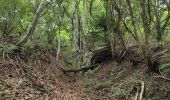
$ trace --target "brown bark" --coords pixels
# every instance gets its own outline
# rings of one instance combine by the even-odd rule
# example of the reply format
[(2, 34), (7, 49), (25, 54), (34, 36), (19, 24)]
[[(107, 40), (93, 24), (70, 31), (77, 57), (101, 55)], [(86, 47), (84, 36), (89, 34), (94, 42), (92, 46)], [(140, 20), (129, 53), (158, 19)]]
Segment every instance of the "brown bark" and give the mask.
[(133, 10), (131, 6), (131, 1), (129, 0), (127, 0), (127, 3), (128, 5), (131, 18), (131, 22), (133, 27), (133, 32), (135, 33), (131, 33), (131, 34), (135, 40), (136, 40), (137, 44), (141, 45), (137, 31), (135, 22), (135, 18), (133, 12)]
[(151, 34), (150, 28), (148, 23), (147, 20), (146, 4), (146, 0), (140, 0), (140, 5), (142, 10), (141, 13), (141, 17), (144, 30), (145, 36), (145, 44), (143, 46), (143, 50), (142, 48), (144, 57), (147, 61), (148, 67), (148, 68), (150, 72), (160, 73), (159, 70), (159, 61), (155, 60), (152, 58), (152, 54), (151, 50), (149, 46), (149, 34)]

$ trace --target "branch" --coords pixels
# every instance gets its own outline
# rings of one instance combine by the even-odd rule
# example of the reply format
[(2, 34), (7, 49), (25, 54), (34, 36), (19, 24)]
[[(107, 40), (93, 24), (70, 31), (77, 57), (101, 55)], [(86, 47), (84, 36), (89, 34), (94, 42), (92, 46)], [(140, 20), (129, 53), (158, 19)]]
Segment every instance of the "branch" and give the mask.
[(165, 50), (163, 51), (158, 53), (153, 56), (153, 58), (163, 55), (163, 54), (168, 52), (170, 50)]
[(44, 7), (44, 4), (42, 0), (41, 3), (40, 3), (36, 12), (32, 21), (29, 29), (27, 33), (16, 45), (19, 46), (26, 42), (29, 36), (31, 36), (35, 29), (39, 18), (40, 17), (40, 13), (41, 13)]
[(158, 75), (153, 77), (157, 78), (161, 78), (169, 82), (170, 82), (170, 79), (164, 76)]
[(97, 64), (88, 66), (78, 69), (68, 69), (60, 68), (64, 73), (71, 72), (78, 73), (76, 72), (91, 70), (89, 69), (94, 69), (96, 66), (97, 68), (99, 64)]
[(90, 3), (90, 8), (89, 9), (90, 15), (94, 20), (93, 12), (92, 14), (93, 4), (94, 0), (91, 0)]
[(134, 100), (138, 100), (138, 96), (139, 94), (137, 92), (134, 98)]
[(142, 98), (144, 91), (144, 82), (141, 82), (141, 91), (139, 95), (139, 100), (142, 100)]
[(170, 55), (166, 55), (168, 56), (164, 56), (157, 58), (160, 60), (161, 59), (170, 57)]
[(131, 30), (129, 28), (124, 20), (122, 20), (123, 24), (127, 31), (131, 34), (133, 34)]

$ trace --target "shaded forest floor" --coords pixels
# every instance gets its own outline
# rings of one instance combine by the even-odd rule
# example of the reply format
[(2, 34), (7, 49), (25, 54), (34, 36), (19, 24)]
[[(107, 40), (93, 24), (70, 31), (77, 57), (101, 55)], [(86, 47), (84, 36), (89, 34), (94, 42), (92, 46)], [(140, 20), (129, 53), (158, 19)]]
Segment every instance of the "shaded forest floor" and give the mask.
[[(25, 99), (32, 100), (36, 99), (41, 100), (122, 100), (129, 99), (134, 97), (134, 88), (139, 82), (144, 82), (145, 86), (145, 90), (143, 98), (146, 100), (169, 100), (170, 96), (170, 86), (169, 82), (161, 78), (155, 77), (155, 75), (147, 73), (146, 64), (142, 63), (137, 66), (133, 66), (129, 61), (124, 61), (119, 64), (113, 60), (107, 61), (103, 64), (93, 70), (88, 70), (82, 77), (82, 73), (73, 73), (65, 74), (61, 72), (56, 62), (55, 57), (53, 53), (49, 51), (39, 52), (37, 53), (35, 49), (36, 54), (31, 50), (26, 53), (16, 54), (5, 54), (1, 53), (0, 58), (0, 100), (13, 99)], [(162, 73), (166, 75), (166, 77), (170, 78), (170, 67), (166, 67), (170, 66), (169, 62), (166, 62), (166, 66), (164, 66), (165, 69), (162, 68)], [(63, 64), (59, 66), (64, 66)]]

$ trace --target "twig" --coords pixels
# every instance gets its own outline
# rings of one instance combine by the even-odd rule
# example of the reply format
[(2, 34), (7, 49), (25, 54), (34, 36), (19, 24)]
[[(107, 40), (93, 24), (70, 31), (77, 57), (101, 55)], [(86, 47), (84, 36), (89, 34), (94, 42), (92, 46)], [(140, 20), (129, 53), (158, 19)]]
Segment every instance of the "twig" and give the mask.
[(8, 65), (15, 65), (13, 63), (9, 62), (1, 62), (0, 65), (1, 65), (0, 68), (4, 67)]
[(139, 96), (139, 100), (142, 100), (143, 95), (144, 91), (144, 82), (141, 82), (141, 91)]
[(170, 57), (170, 55), (166, 55), (168, 56), (164, 56), (157, 58), (160, 60), (161, 59)]
[(133, 96), (133, 100), (142, 100), (142, 99), (144, 92), (144, 82), (143, 81), (139, 83), (137, 83), (135, 87), (132, 88), (134, 89), (130, 92), (132, 93), (132, 91), (134, 91), (133, 93), (135, 93)]
[(157, 78), (161, 78), (167, 80), (169, 83), (170, 81), (170, 79), (164, 76), (158, 75), (153, 77)]
[(5, 52), (3, 52), (3, 60), (6, 61), (5, 58)]
[(158, 53), (153, 56), (153, 58), (154, 58), (163, 54), (169, 51), (170, 50), (165, 50), (163, 51)]
[(139, 94), (137, 92), (134, 98), (134, 100), (138, 100), (138, 96)]
[(127, 52), (127, 50), (125, 50), (121, 56), (120, 59), (121, 61)]
[(12, 65), (16, 67), (15, 63), (13, 61), (9, 56), (7, 53), (7, 57), (10, 61)]

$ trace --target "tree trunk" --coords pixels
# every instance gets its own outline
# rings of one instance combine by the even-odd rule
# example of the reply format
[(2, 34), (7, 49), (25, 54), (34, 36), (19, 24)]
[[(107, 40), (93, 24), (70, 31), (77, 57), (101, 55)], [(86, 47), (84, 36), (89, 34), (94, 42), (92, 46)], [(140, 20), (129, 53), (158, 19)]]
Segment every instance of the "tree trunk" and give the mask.
[(141, 46), (141, 45), (137, 31), (136, 26), (135, 20), (133, 12), (131, 5), (131, 1), (129, 0), (127, 0), (127, 3), (128, 5), (131, 18), (132, 25), (133, 27), (133, 32), (135, 33), (131, 33), (131, 34), (135, 40), (136, 40), (137, 44)]
[(87, 0), (83, 0), (83, 5), (82, 16), (82, 20), (83, 34), (81, 35), (82, 41), (82, 58), (83, 60), (81, 65), (85, 65), (86, 67), (86, 62), (88, 62), (86, 58), (87, 58), (87, 51), (86, 53), (87, 49), (87, 45), (85, 37), (87, 35), (88, 31), (88, 22), (87, 15), (88, 17), (87, 8), (88, 10), (87, 5)]
[(61, 47), (61, 43), (60, 30), (60, 25), (59, 27), (58, 34), (57, 39), (58, 37), (58, 44), (57, 51), (57, 55), (56, 60), (58, 65), (59, 60), (59, 56)]
[(73, 26), (74, 24), (73, 29), (73, 34), (72, 32), (73, 36), (74, 48), (75, 49), (77, 49), (75, 50), (79, 52), (78, 38), (79, 32), (79, 25), (78, 12), (78, 7), (79, 3), (78, 5), (78, 0), (74, 0), (74, 12), (73, 15), (74, 13), (73, 17), (74, 15), (73, 20)]
[(113, 34), (113, 30), (112, 17), (112, 13), (111, 9), (112, 11), (111, 4), (111, 0), (108, 0), (106, 3), (106, 14), (107, 20), (106, 18), (107, 28), (107, 33), (109, 37), (110, 44), (112, 52), (113, 57), (115, 57), (115, 49), (116, 51), (115, 47), (114, 42), (115, 44), (115, 36)]
[(151, 34), (150, 28), (148, 23), (147, 20), (146, 5), (146, 0), (140, 0), (141, 10), (142, 8), (141, 17), (142, 21), (145, 35), (145, 43), (143, 47), (143, 53), (146, 60), (147, 60), (148, 68), (150, 72), (159, 73), (159, 62), (155, 60), (152, 58), (152, 54), (151, 50), (149, 46), (149, 34)]
[(20, 46), (23, 44), (26, 43), (28, 38), (32, 35), (35, 29), (39, 18), (42, 11), (44, 7), (44, 3), (42, 0), (38, 7), (35, 14), (30, 26), (30, 27), (26, 35), (15, 45)]

